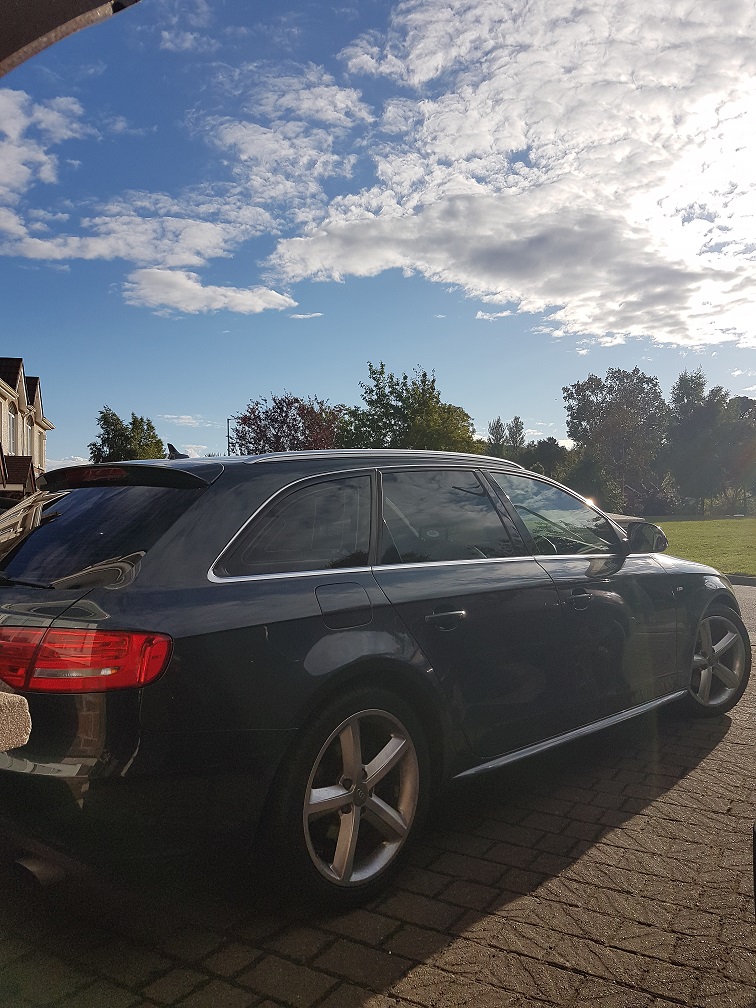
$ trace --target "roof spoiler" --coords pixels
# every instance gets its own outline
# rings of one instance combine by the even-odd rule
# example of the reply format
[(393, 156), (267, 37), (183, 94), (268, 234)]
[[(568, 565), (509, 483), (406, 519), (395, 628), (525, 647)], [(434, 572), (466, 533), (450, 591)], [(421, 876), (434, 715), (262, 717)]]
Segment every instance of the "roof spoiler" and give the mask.
[(146, 486), (195, 489), (209, 486), (225, 469), (221, 463), (207, 463), (185, 468), (174, 465), (145, 464), (141, 461), (81, 465), (51, 470), (37, 479), (38, 488), (48, 491), (59, 491), (84, 487), (127, 486)]

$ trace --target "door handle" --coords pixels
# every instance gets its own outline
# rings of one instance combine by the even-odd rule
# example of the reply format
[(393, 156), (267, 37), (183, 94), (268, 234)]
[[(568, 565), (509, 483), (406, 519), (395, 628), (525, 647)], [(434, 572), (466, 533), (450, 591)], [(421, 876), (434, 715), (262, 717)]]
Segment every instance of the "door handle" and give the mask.
[(466, 616), (466, 611), (454, 611), (435, 613), (425, 616), (425, 622), (434, 626), (443, 631), (452, 631)]
[(572, 608), (579, 611), (583, 611), (587, 609), (592, 598), (592, 594), (584, 589), (574, 589), (570, 597), (569, 601)]

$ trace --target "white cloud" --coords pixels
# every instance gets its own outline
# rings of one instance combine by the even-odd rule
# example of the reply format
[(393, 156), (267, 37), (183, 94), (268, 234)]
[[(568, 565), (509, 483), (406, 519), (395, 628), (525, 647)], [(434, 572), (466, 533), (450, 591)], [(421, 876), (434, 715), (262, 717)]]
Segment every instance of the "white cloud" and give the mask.
[(256, 117), (262, 116), (269, 120), (281, 122), (287, 120), (306, 121), (315, 120), (333, 127), (349, 127), (361, 122), (366, 123), (372, 120), (373, 114), (357, 89), (338, 85), (332, 75), (323, 68), (311, 63), (295, 73), (263, 73), (255, 66), (243, 66), (234, 71), (226, 71), (223, 80), (224, 87), (239, 90), (251, 79), (251, 87), (245, 108)]
[(322, 317), (323, 313), (319, 312), (315, 312), (313, 313), (292, 314), (288, 317), (298, 320), (303, 320)]
[(59, 98), (35, 104), (25, 92), (0, 88), (0, 203), (13, 204), (37, 183), (54, 183), (58, 177), (58, 161), (56, 156), (48, 151), (48, 147), (85, 135), (89, 131), (82, 121), (83, 109), (75, 98)]
[(301, 212), (309, 204), (319, 205), (323, 199), (322, 181), (330, 178), (349, 175), (355, 162), (354, 155), (344, 156), (334, 149), (334, 136), (328, 129), (310, 127), (302, 122), (288, 121), (266, 126), (250, 121), (225, 119), (209, 122), (211, 142), (234, 157), (234, 176), (247, 190), (249, 196), (262, 205), (287, 203)]
[(479, 310), (475, 316), (476, 320), (494, 321), (494, 320), (510, 316), (514, 313), (509, 310), (496, 313), (488, 313)]
[(133, 126), (125, 116), (115, 116), (105, 121), (105, 128), (111, 133), (119, 135), (136, 136), (145, 136), (156, 131), (156, 127), (146, 128)]
[(621, 335), (615, 335), (611, 336), (604, 336), (600, 337), (595, 341), (601, 346), (607, 348), (622, 345), (626, 342), (626, 337)]
[(175, 218), (147, 218), (129, 213), (115, 216), (99, 216), (82, 220), (82, 225), (93, 233), (89, 235), (61, 235), (42, 238), (32, 237), (24, 227), (8, 233), (16, 240), (0, 242), (0, 254), (21, 256), (33, 259), (61, 260), (74, 259), (122, 259), (141, 265), (158, 263), (166, 267), (203, 265), (210, 258), (229, 255), (246, 235), (245, 229), (227, 223)]
[(209, 449), (207, 445), (199, 445), (183, 444), (181, 447), (183, 452), (193, 458), (202, 457), (208, 453)]
[[(756, 10), (750, 0), (682, 7), (641, 0), (631, 6), (618, 0), (542, 0), (535, 10), (523, 0), (403, 0), (394, 7), (385, 35), (363, 34), (340, 53), (350, 86), (319, 65), (213, 64), (212, 103), (198, 93), (186, 122), (191, 136), (215, 147), (214, 181), (176, 193), (130, 193), (102, 205), (79, 203), (79, 222), (30, 216), (24, 205), (33, 187), (56, 182), (66, 163), (57, 161), (54, 146), (92, 134), (79, 101), (69, 96), (35, 104), (25, 93), (0, 89), (0, 253), (50, 261), (121, 258), (139, 267), (124, 288), (131, 303), (159, 309), (256, 311), (295, 304), (271, 289), (204, 286), (192, 269), (234, 254), (247, 239), (265, 232), (279, 242), (267, 265), (282, 282), (376, 275), (390, 268), (417, 274), (492, 306), (475, 317), (489, 322), (515, 311), (538, 315), (534, 332), (588, 337), (575, 351), (585, 355), (594, 341), (610, 347), (634, 336), (695, 348), (733, 341), (754, 348), (756, 162)], [(216, 9), (206, 0), (158, 0), (163, 47), (188, 53), (215, 44), (211, 31)], [(286, 12), (271, 30), (302, 42), (304, 22)], [(130, 124), (116, 117), (102, 128), (128, 134)]]
[(204, 53), (216, 51), (219, 47), (219, 43), (215, 40), (197, 32), (179, 31), (161, 31), (160, 49), (175, 52), (193, 52)]
[(212, 427), (219, 427), (218, 423), (208, 420), (200, 415), (183, 415), (159, 414), (157, 418), (165, 423), (181, 426), (195, 428)]
[(208, 0), (184, 0), (180, 3), (176, 3), (176, 0), (159, 0), (160, 11), (159, 23), (175, 29), (181, 26), (192, 28), (207, 28), (212, 23), (212, 8)]
[(189, 272), (154, 268), (138, 270), (131, 274), (124, 285), (124, 299), (132, 305), (191, 313), (227, 310), (244, 314), (256, 314), (268, 309), (280, 310), (297, 306), (296, 302), (288, 296), (262, 287), (244, 289), (214, 286), (203, 286), (198, 275)]
[(349, 73), (382, 75), (403, 89), (384, 105), (383, 131), (372, 144), (376, 183), (337, 200), (298, 237), (281, 239), (273, 263), (288, 278), (337, 279), (398, 268), (528, 312), (547, 314), (556, 334), (581, 333), (613, 340), (643, 335), (662, 342), (699, 346), (729, 341), (756, 347), (753, 325), (756, 185), (750, 166), (756, 158), (756, 87), (750, 44), (756, 34), (756, 10), (748, 0), (684, 11), (645, 0), (629, 6), (616, 0), (588, 0), (577, 9), (565, 0), (544, 0), (536, 16), (523, 1), (406, 0), (396, 7), (388, 34), (364, 36), (342, 53)]

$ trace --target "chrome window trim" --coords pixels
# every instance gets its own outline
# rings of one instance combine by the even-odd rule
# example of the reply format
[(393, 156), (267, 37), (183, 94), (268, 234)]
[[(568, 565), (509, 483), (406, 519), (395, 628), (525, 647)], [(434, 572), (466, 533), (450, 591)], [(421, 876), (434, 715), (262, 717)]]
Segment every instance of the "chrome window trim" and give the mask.
[(516, 560), (534, 560), (536, 556), (476, 556), (471, 559), (449, 560), (428, 560), (412, 563), (378, 563), (374, 566), (362, 566), (362, 568), (323, 568), (317, 571), (278, 571), (273, 574), (255, 574), (231, 575), (221, 578), (211, 570), (207, 579), (215, 585), (225, 585), (230, 582), (251, 581), (267, 581), (272, 578), (321, 578), (325, 575), (350, 574), (376, 574), (380, 571), (411, 571), (417, 568), (429, 568), (429, 566), (456, 566), (473, 563), (510, 563)]
[(207, 576), (209, 582), (216, 584), (221, 584), (300, 577), (321, 577), (325, 575), (369, 573), (372, 568), (367, 566), (364, 567), (353, 567), (316, 569), (303, 571), (302, 570), (242, 575), (217, 576), (211, 568)]
[[(368, 476), (372, 481), (375, 468), (369, 466), (362, 469), (354, 468), (311, 474), (289, 483), (269, 496), (249, 517), (224, 547), (210, 566), (207, 575), (208, 580), (215, 583), (222, 583), (227, 581), (276, 576), (290, 576), (294, 574), (301, 574), (318, 573), (318, 571), (302, 571), (280, 572), (272, 574), (221, 576), (215, 574), (215, 568), (224, 554), (230, 549), (247, 528), (264, 509), (277, 498), (303, 483), (320, 481), (328, 477), (359, 476)], [(330, 572), (334, 570), (347, 570), (347, 568), (326, 569)], [(354, 568), (354, 570), (369, 569), (370, 568)]]
[[(263, 510), (277, 498), (304, 483), (320, 481), (330, 477), (339, 478), (367, 475), (371, 478), (376, 471), (399, 470), (437, 469), (439, 465), (432, 463), (418, 464), (411, 463), (385, 466), (341, 469), (307, 475), (287, 484), (272, 494), (255, 510), (223, 548), (210, 566), (206, 577), (210, 583), (219, 584), (298, 577), (306, 577), (390, 570), (399, 570), (460, 565), (500, 563), (526, 559), (537, 560), (540, 555), (545, 559), (574, 559), (578, 554), (553, 555), (524, 554), (513, 557), (460, 559), (443, 561), (429, 561), (406, 564), (392, 564), (344, 568), (331, 568), (308, 570), (297, 570), (244, 575), (219, 575), (215, 573), (215, 567), (223, 556)], [(471, 471), (487, 470), (465, 461), (457, 465), (450, 465), (443, 468)], [(605, 558), (613, 553), (579, 554), (582, 559)]]

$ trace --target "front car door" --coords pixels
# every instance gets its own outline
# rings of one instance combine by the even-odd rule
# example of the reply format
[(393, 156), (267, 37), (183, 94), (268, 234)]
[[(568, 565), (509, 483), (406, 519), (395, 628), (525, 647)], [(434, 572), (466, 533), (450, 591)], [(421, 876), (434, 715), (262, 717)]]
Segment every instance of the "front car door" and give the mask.
[(581, 498), (562, 487), (533, 476), (509, 472), (490, 471), (489, 478), (503, 492), (531, 542), (534, 555), (553, 580), (561, 598), (560, 622), (563, 626), (564, 658), (575, 674), (579, 693), (585, 698), (584, 719), (586, 724), (653, 700), (672, 692), (676, 655), (675, 587), (672, 578), (650, 554), (627, 556), (623, 563), (619, 537), (613, 525)]

